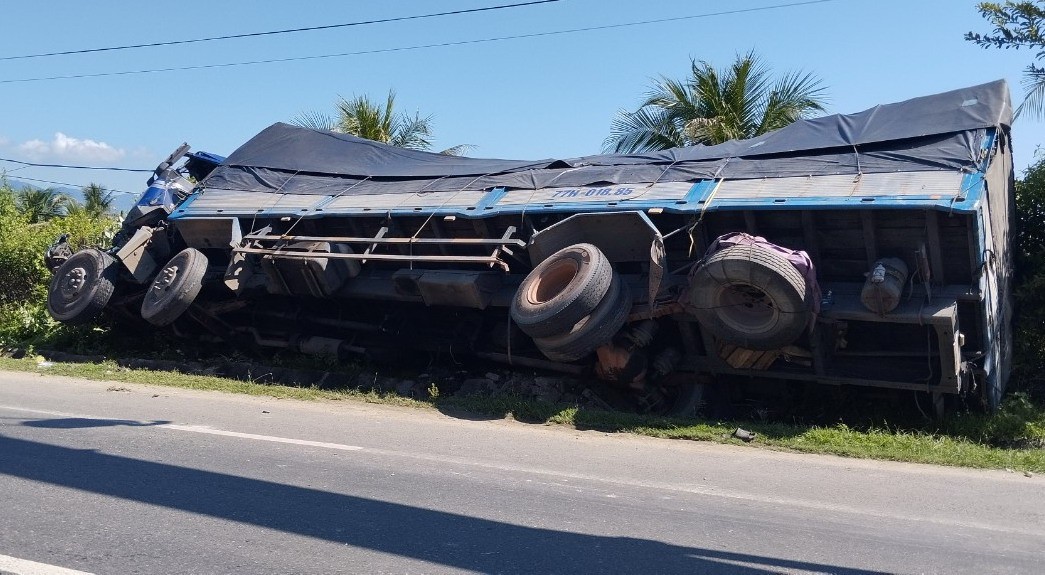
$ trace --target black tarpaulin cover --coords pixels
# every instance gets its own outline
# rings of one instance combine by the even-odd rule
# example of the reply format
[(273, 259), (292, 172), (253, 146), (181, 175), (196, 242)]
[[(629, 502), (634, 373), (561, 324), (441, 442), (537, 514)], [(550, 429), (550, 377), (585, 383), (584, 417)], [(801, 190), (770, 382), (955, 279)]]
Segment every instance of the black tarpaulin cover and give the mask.
[(719, 145), (677, 148), (645, 154), (607, 154), (557, 160), (526, 161), (456, 157), (398, 148), (351, 136), (277, 123), (267, 128), (232, 153), (203, 183), (205, 191), (219, 193), (223, 190), (280, 192), (294, 194), (361, 194), (501, 188), (531, 188), (696, 180), (708, 178), (736, 179), (856, 173), (967, 169), (977, 161), (984, 129), (1010, 126), (1012, 114), (1007, 83), (1000, 81), (875, 107), (858, 113), (804, 120), (752, 139), (727, 142)]

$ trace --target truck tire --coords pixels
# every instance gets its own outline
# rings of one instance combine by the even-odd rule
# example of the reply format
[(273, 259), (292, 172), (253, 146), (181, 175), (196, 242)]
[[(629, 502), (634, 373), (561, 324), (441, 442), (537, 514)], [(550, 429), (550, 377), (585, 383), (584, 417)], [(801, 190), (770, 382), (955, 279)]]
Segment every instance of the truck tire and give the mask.
[(114, 291), (118, 272), (115, 259), (106, 253), (94, 248), (88, 248), (72, 255), (61, 264), (53, 276), (48, 290), (47, 305), (48, 312), (55, 320), (68, 324), (80, 324), (85, 323), (98, 316), (108, 303)]
[(534, 338), (537, 347), (549, 360), (564, 362), (573, 362), (581, 359), (612, 339), (625, 323), (632, 307), (632, 300), (629, 286), (614, 273), (609, 289), (603, 299), (590, 314), (580, 319), (564, 333), (548, 337)]
[(186, 248), (170, 259), (151, 284), (142, 301), (141, 314), (144, 319), (155, 326), (165, 326), (171, 324), (187, 310), (199, 293), (208, 264), (206, 256), (194, 248)]
[(544, 337), (568, 331), (573, 325), (593, 311), (604, 298), (611, 283), (612, 267), (603, 253), (593, 244), (579, 243), (565, 248), (556, 252), (536, 266), (521, 283), (512, 301), (510, 311), (512, 318), (524, 333), (532, 337)]
[(701, 324), (719, 339), (751, 350), (774, 350), (794, 342), (803, 333), (811, 318), (811, 291), (801, 273), (785, 258), (765, 246), (751, 244), (733, 246), (713, 254), (695, 272), (690, 281), (688, 296), (688, 306)]

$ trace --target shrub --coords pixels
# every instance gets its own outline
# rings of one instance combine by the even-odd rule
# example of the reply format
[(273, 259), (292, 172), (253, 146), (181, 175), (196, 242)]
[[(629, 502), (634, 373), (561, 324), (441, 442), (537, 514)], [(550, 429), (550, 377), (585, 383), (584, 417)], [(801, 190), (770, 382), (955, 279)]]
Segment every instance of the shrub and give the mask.
[(38, 223), (29, 223), (28, 218), (17, 209), (13, 190), (4, 182), (0, 182), (0, 346), (10, 346), (38, 340), (61, 329), (47, 314), (45, 307), (47, 288), (51, 275), (43, 260), (44, 253), (50, 244), (63, 233), (68, 233), (71, 246), (74, 251), (84, 247), (108, 245), (120, 222), (113, 216), (94, 217), (82, 211)]
[(1015, 234), (1014, 250), (1015, 260), (1014, 293), (1016, 311), (1014, 329), (1015, 347), (1014, 388), (1034, 390), (1033, 384), (1041, 382), (1041, 373), (1045, 366), (1045, 156), (1040, 158), (1025, 171), (1022, 178), (1016, 182), (1016, 212), (1014, 224)]

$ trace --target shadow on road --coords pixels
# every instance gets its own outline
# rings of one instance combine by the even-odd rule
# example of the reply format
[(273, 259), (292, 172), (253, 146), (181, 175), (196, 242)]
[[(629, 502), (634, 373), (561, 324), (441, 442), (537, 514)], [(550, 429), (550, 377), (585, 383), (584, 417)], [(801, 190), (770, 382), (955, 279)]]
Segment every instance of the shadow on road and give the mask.
[(72, 429), (119, 426), (139, 427), (163, 425), (171, 423), (170, 421), (160, 421), (144, 422), (129, 420), (108, 419), (100, 418), (60, 418), (58, 419), (32, 420), (23, 422), (22, 425), (30, 427), (56, 429)]
[(646, 539), (600, 536), (516, 525), (492, 520), (190, 468), (0, 436), (0, 474), (103, 495), (263, 527), (482, 573), (633, 573), (762, 575), (789, 569), (848, 575), (870, 575), (875, 572), (838, 566), (667, 544)]

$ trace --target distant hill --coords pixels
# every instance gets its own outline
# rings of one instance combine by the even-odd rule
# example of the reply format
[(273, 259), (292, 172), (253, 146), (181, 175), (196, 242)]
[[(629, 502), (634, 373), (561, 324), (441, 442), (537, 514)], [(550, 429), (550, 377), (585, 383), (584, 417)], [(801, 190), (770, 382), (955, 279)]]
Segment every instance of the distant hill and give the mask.
[[(8, 178), (7, 181), (11, 188), (17, 191), (26, 188), (50, 188), (75, 200), (82, 203), (84, 199), (81, 189), (66, 186), (38, 183), (27, 182), (12, 178)], [(126, 194), (116, 194), (114, 197), (113, 209), (117, 212), (126, 211), (133, 205), (136, 198), (130, 196)]]
[(17, 191), (26, 188), (37, 188), (41, 189), (48, 188), (54, 189), (58, 192), (82, 201), (83, 197), (81, 190), (77, 188), (46, 184), (26, 182), (8, 177), (8, 182), (11, 188)]

